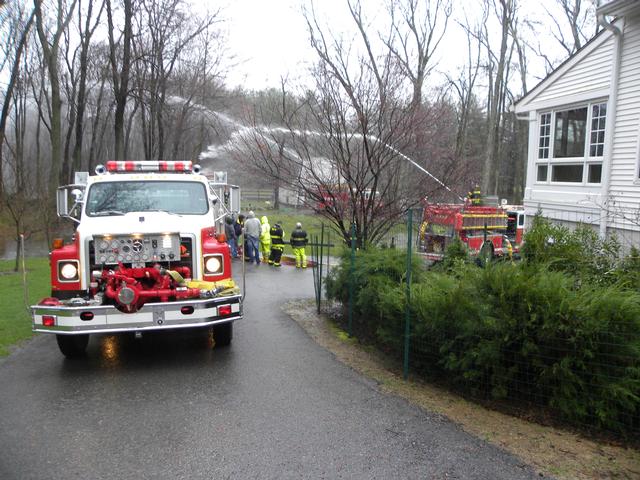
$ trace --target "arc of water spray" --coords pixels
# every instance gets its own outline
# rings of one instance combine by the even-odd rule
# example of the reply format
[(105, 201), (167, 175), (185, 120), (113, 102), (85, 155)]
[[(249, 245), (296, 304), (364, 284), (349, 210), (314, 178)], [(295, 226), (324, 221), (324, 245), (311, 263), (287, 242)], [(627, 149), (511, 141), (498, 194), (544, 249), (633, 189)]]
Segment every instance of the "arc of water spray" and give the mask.
[[(460, 201), (464, 202), (464, 198), (463, 198), (455, 192), (448, 186), (423, 167), (406, 155), (394, 147), (382, 141), (378, 138), (372, 135), (368, 135), (367, 138), (372, 141), (381, 144), (386, 148), (393, 152), (403, 159), (407, 161), (431, 178), (448, 191), (457, 197)], [(319, 136), (328, 136), (328, 134), (320, 132), (305, 130), (304, 132), (296, 129), (286, 129), (282, 127), (273, 127), (260, 126), (260, 131), (271, 133), (271, 132), (292, 133), (298, 136), (306, 135)], [(351, 136), (359, 138), (365, 138), (362, 134), (353, 133)]]
[[(328, 134), (320, 132), (307, 130), (289, 129), (282, 127), (270, 127), (266, 126), (250, 127), (246, 126), (226, 115), (212, 110), (200, 104), (192, 103), (193, 107), (208, 116), (213, 116), (226, 123), (234, 126), (238, 129), (226, 143), (229, 144), (235, 142), (234, 137), (240, 136), (246, 132), (253, 131), (258, 131), (262, 133), (291, 133), (297, 136), (312, 136), (327, 137)], [(463, 198), (430, 172), (405, 154), (387, 143), (372, 135), (368, 135), (367, 139), (380, 144), (411, 164), (436, 182), (460, 200), (464, 202)], [(173, 103), (187, 102), (187, 100), (173, 95), (170, 99)], [(265, 137), (265, 140), (269, 143), (277, 146), (277, 142)], [(355, 133), (351, 136), (358, 138), (365, 138), (362, 134)], [(287, 148), (287, 153), (292, 154), (300, 159), (299, 155)]]

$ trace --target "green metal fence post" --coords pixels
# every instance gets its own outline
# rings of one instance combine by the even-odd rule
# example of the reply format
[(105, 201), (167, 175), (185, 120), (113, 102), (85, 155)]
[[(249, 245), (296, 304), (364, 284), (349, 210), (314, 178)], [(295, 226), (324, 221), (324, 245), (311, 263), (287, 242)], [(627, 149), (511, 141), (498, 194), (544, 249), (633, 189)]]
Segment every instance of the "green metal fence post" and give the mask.
[(311, 238), (310, 251), (311, 249), (311, 258), (312, 272), (314, 284), (314, 291), (317, 308), (319, 311), (318, 284), (317, 274), (318, 272), (317, 251), (318, 247), (317, 246), (318, 242), (317, 235), (312, 235)]
[(324, 240), (325, 230), (325, 226), (323, 222), (321, 225), (321, 231), (319, 251), (318, 268), (318, 290), (317, 313), (319, 314), (321, 310), (322, 285), (323, 270)]
[(405, 380), (408, 378), (409, 366), (410, 331), (410, 313), (411, 291), (412, 257), (412, 212), (411, 208), (408, 212), (407, 233), (407, 255), (406, 278), (406, 296), (405, 319), (404, 344), (403, 372), (403, 376)]
[(352, 222), (351, 227), (351, 261), (350, 265), (349, 288), (349, 297), (348, 320), (348, 335), (352, 337), (353, 313), (354, 291), (354, 278), (355, 264), (356, 236), (356, 227), (355, 222)]

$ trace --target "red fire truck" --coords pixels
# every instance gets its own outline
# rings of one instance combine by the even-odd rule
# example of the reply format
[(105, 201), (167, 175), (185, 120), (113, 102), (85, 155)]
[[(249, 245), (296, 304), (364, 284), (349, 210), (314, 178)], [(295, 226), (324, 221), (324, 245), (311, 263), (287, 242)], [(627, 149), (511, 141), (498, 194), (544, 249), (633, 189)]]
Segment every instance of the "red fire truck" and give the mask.
[(429, 260), (436, 261), (441, 260), (448, 245), (457, 237), (467, 246), (471, 255), (477, 255), (481, 254), (491, 256), (508, 254), (510, 245), (513, 253), (522, 242), (524, 225), (524, 209), (520, 207), (508, 207), (485, 205), (470, 200), (462, 204), (426, 204), (424, 210), (419, 236), (420, 249)]
[(91, 334), (131, 332), (138, 336), (147, 331), (206, 328), (212, 328), (216, 345), (227, 345), (231, 342), (233, 322), (242, 318), (242, 294), (232, 279), (230, 250), (222, 233), (223, 218), (239, 210), (239, 191), (237, 187), (208, 180), (192, 162), (146, 161), (109, 161), (105, 167), (99, 165), (94, 176), (76, 174), (76, 183), (58, 189), (58, 214), (77, 223), (71, 243), (56, 242), (51, 253), (51, 295), (32, 307), (33, 331), (56, 335), (61, 352), (68, 357), (83, 355)]

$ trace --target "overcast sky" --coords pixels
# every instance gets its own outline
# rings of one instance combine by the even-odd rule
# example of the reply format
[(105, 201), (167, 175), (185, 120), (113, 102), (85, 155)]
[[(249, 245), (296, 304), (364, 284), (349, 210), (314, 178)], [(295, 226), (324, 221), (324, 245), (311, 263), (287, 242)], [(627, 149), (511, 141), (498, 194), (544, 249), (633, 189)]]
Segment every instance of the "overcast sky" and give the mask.
[[(229, 72), (228, 79), (229, 85), (241, 85), (249, 89), (260, 89), (271, 86), (277, 86), (281, 75), (288, 75), (290, 80), (305, 79), (307, 67), (317, 58), (309, 45), (307, 28), (301, 13), (302, 5), (309, 2), (304, 0), (229, 0), (222, 13), (225, 17), (229, 50), (236, 56), (236, 64)], [(450, 20), (445, 39), (439, 50), (438, 71), (452, 72), (466, 61), (466, 41), (464, 33), (455, 20), (473, 16), (478, 13), (478, 0), (454, 0), (454, 20)], [(320, 14), (331, 27), (333, 33), (352, 31), (353, 27), (346, 6), (346, 0), (316, 0), (315, 5)], [(522, 1), (521, 17), (549, 23), (541, 6), (541, 1)], [(385, 16), (384, 2), (380, 0), (364, 0), (363, 4), (368, 18), (374, 23)], [(534, 77), (540, 78), (545, 75), (543, 62), (530, 55), (530, 70)], [(539, 37), (543, 39), (550, 37), (546, 26), (540, 25)], [(559, 49), (548, 40), (550, 48)], [(545, 0), (546, 5), (551, 6), (553, 2)], [(197, 0), (206, 5), (208, 0)], [(536, 78), (531, 79), (532, 84), (537, 83)]]
[(301, 2), (297, 0), (234, 0), (224, 11), (224, 16), (228, 18), (228, 44), (238, 63), (229, 73), (229, 83), (236, 85), (242, 85), (251, 89), (261, 89), (267, 84), (271, 86), (277, 85), (280, 76), (290, 72), (292, 76), (302, 73), (312, 53), (308, 45), (306, 29), (300, 13)]

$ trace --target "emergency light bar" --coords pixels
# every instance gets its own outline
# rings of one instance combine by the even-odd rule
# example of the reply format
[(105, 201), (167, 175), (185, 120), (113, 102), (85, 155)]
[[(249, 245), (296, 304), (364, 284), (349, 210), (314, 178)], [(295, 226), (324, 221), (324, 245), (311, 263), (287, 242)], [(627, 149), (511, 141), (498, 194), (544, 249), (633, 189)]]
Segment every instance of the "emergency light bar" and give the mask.
[(108, 161), (106, 164), (106, 171), (111, 173), (122, 172), (189, 172), (193, 171), (197, 173), (200, 170), (198, 165), (194, 166), (191, 161)]

